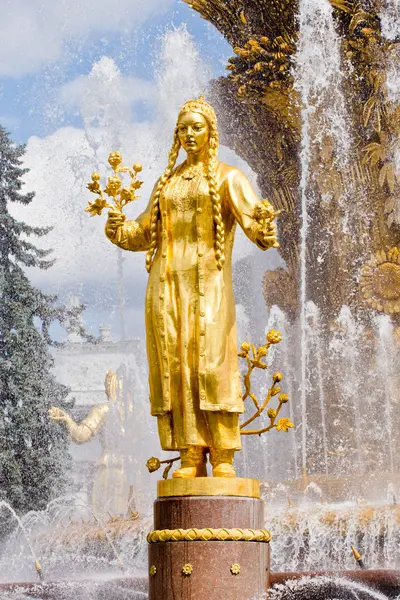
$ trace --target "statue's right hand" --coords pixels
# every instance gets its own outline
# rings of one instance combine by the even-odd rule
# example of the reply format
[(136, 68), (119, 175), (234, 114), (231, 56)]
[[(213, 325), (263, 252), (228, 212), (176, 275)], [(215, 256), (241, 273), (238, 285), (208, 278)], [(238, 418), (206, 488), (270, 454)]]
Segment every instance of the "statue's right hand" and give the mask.
[(57, 407), (51, 407), (48, 412), (49, 418), (55, 421), (61, 422), (65, 422), (69, 419), (69, 415), (63, 410)]
[(105, 232), (108, 238), (113, 238), (117, 230), (122, 227), (126, 219), (126, 215), (120, 212), (113, 211), (109, 211), (107, 220), (105, 228)]

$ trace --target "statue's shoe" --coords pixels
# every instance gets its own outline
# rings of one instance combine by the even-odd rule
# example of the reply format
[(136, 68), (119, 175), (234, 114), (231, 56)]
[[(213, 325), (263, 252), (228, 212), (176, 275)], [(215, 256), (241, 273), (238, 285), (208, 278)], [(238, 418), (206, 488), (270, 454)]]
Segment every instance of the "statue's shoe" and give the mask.
[(173, 472), (172, 477), (175, 478), (186, 478), (203, 477), (207, 477), (207, 473), (206, 464), (205, 463), (195, 466), (190, 466), (182, 467)]
[(214, 466), (213, 469), (213, 476), (216, 477), (223, 477), (234, 478), (236, 477), (236, 473), (232, 465), (228, 463), (221, 463), (219, 464)]

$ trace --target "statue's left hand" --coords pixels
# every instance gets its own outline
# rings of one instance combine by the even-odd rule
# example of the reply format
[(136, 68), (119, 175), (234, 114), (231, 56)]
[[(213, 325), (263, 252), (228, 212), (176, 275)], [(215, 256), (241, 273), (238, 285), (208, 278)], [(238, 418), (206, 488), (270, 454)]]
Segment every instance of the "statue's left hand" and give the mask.
[(267, 221), (262, 224), (261, 223), (260, 241), (263, 246), (267, 248), (278, 248), (279, 244), (276, 237), (276, 226), (272, 221)]
[(257, 237), (259, 244), (265, 249), (272, 248), (270, 247), (278, 248), (279, 245), (276, 238), (276, 225), (274, 221), (281, 211), (276, 211), (268, 200), (263, 200), (254, 207), (253, 218), (258, 225), (259, 230)]
[(51, 407), (48, 412), (49, 418), (55, 421), (62, 422), (67, 422), (70, 418), (68, 414), (63, 410), (57, 407)]

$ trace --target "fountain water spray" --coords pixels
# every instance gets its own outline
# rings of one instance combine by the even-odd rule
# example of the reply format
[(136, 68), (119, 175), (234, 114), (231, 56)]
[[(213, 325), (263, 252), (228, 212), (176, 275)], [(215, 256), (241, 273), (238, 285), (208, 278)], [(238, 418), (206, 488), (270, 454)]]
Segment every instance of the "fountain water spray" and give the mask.
[(20, 518), (12, 507), (8, 503), (4, 501), (0, 501), (0, 510), (3, 508), (7, 509), (16, 521), (19, 528), (22, 532), (28, 545), (35, 567), (37, 573), (40, 581), (42, 582), (44, 578), (39, 560), (38, 560), (31, 541), (29, 536)]
[[(343, 114), (344, 101), (340, 89), (340, 63), (339, 40), (334, 27), (331, 3), (327, 0), (299, 0), (299, 43), (296, 57), (295, 78), (295, 88), (300, 94), (302, 108), (301, 112), (302, 122), (302, 143), (300, 155), (301, 167), (300, 193), (301, 198), (300, 269), (300, 316), (301, 338), (301, 365), (300, 386), (302, 421), (302, 465), (303, 473), (307, 473), (307, 366), (309, 355), (306, 316), (307, 288), (307, 248), (309, 243), (308, 234), (311, 210), (313, 201), (310, 191), (311, 166), (313, 147), (316, 141), (314, 136), (322, 131), (330, 136), (336, 146), (344, 148), (340, 155), (346, 157), (350, 146), (348, 132)], [(318, 109), (330, 107), (321, 120)]]

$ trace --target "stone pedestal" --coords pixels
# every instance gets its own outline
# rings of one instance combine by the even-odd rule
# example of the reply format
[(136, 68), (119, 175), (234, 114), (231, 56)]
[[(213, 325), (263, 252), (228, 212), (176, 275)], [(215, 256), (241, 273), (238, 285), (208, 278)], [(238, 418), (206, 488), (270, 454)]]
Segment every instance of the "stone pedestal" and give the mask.
[(148, 535), (149, 549), (149, 600), (220, 600), (224, 598), (231, 600), (249, 600), (260, 597), (269, 586), (269, 532), (264, 529), (263, 503), (259, 496), (259, 482), (247, 479), (196, 478), (192, 479), (160, 481), (158, 487), (158, 498), (154, 505), (154, 530)]

